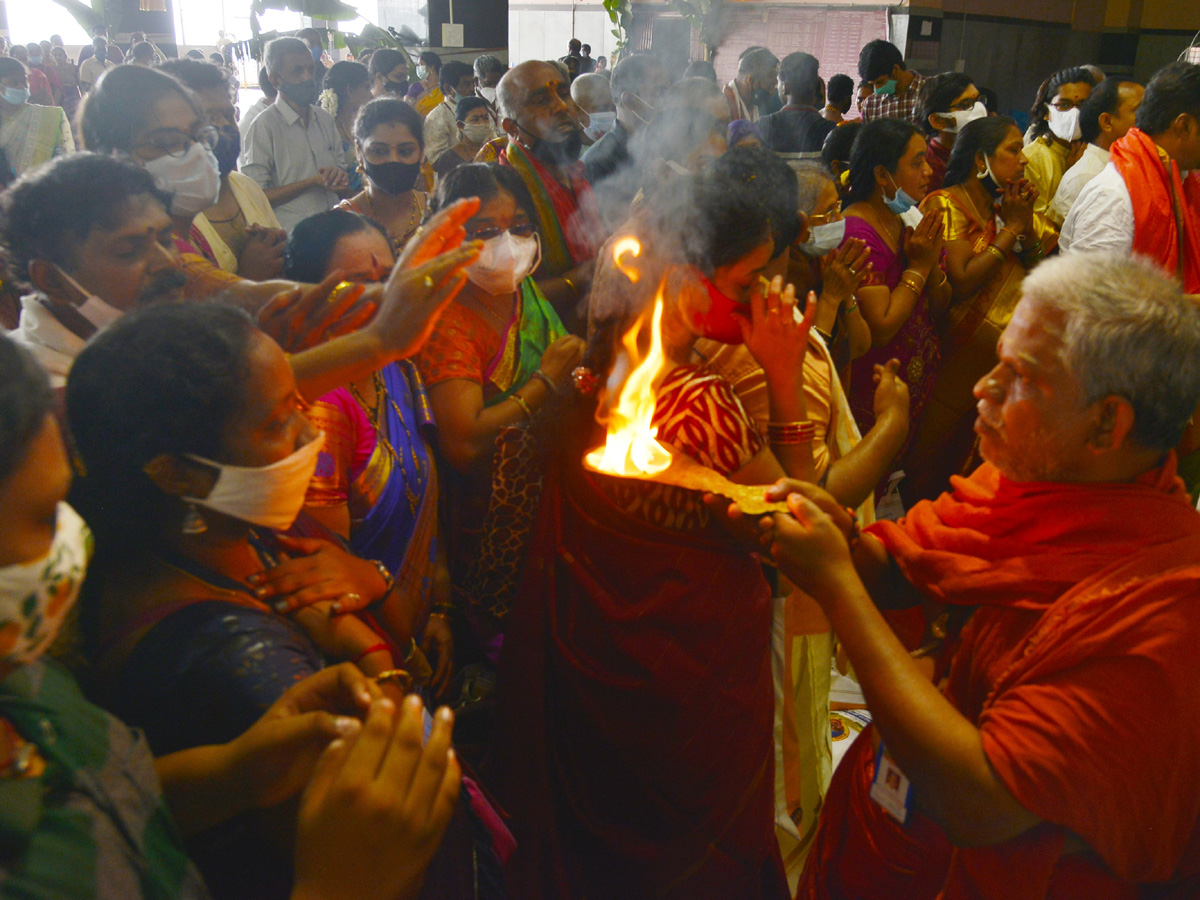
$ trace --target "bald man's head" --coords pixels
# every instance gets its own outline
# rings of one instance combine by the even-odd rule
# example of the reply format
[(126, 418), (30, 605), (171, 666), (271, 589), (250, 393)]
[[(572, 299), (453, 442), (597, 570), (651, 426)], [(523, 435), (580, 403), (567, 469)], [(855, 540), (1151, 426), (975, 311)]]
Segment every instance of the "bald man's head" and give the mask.
[(497, 84), (497, 98), (503, 118), (502, 127), (512, 140), (523, 145), (537, 156), (552, 164), (561, 164), (577, 160), (582, 140), (582, 130), (574, 117), (575, 105), (571, 97), (570, 86), (556, 67), (540, 61), (528, 61), (511, 68)]
[(571, 95), (577, 105), (587, 113), (612, 111), (615, 109), (611, 87), (608, 79), (601, 75), (590, 73), (579, 76), (571, 85)]

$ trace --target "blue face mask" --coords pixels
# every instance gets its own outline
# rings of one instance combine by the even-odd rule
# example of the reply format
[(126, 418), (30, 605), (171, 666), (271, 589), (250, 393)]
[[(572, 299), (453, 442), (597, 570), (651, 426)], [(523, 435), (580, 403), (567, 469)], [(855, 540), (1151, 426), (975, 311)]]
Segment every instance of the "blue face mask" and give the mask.
[(41, 55), (30, 55), (29, 60), (30, 64), (35, 65), (41, 65), (43, 58)]
[(884, 197), (884, 201), (889, 210), (898, 215), (902, 215), (917, 206), (917, 201), (912, 198), (904, 191), (896, 186), (890, 175), (888, 180), (892, 180), (893, 187), (897, 188), (893, 198)]
[(320, 62), (323, 50), (321, 46), (311, 47), (311, 52), (313, 59), (316, 64)]
[(893, 78), (887, 81), (883, 86), (875, 88), (874, 93), (877, 95), (881, 95), (886, 96), (895, 94), (897, 86), (897, 80)]
[(26, 89), (9, 87), (5, 87), (4, 92), (4, 98), (7, 103), (15, 106), (19, 106), (27, 102), (30, 96), (30, 92)]

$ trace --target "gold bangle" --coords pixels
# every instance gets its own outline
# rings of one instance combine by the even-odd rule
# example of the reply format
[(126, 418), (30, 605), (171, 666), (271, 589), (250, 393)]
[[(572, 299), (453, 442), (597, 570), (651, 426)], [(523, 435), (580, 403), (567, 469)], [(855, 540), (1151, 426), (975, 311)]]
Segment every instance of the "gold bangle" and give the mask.
[(1001, 228), (997, 235), (1006, 231), (1012, 235), (1015, 241), (1020, 241), (1022, 236), (1015, 231), (1015, 230), (1008, 226), (1004, 226), (1006, 227)]
[(510, 395), (510, 399), (514, 400), (517, 404), (524, 412), (528, 419), (532, 421), (534, 416), (532, 411), (527, 402), (515, 392)]
[(373, 680), (378, 684), (388, 681), (395, 683), (402, 691), (407, 692), (412, 685), (413, 681), (412, 677), (408, 672), (403, 669), (390, 669), (373, 676)]
[(920, 296), (924, 286), (915, 284), (912, 280), (901, 278), (901, 284), (902, 284), (910, 289), (915, 295)]
[(1004, 262), (1006, 257), (1004, 251), (992, 244), (988, 244), (985, 249), (992, 254), (1002, 263)]
[(912, 268), (906, 268), (902, 274), (906, 274), (911, 273), (917, 278), (921, 279), (921, 282), (924, 283), (927, 279), (927, 274), (923, 274), (919, 271)]

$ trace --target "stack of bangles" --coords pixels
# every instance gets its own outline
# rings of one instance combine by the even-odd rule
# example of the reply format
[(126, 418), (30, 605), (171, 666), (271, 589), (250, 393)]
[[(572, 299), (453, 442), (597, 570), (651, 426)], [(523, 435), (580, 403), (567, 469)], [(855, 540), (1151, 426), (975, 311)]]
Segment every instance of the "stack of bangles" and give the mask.
[[(530, 376), (530, 381), (538, 380), (544, 384), (549, 394), (555, 393), (557, 389), (555, 382), (543, 371), (539, 369)], [(508, 398), (513, 400), (522, 410), (525, 414), (528, 420), (532, 421), (534, 417), (533, 412), (527, 401), (515, 391)]]
[[(928, 279), (915, 269), (906, 269), (900, 273), (900, 282), (913, 293), (920, 297), (920, 292), (925, 289), (925, 283)], [(920, 278), (920, 283), (908, 276), (908, 271)]]
[(815, 435), (815, 424), (809, 421), (781, 423), (769, 422), (767, 426), (767, 435), (770, 443), (776, 445), (798, 445), (811, 443)]

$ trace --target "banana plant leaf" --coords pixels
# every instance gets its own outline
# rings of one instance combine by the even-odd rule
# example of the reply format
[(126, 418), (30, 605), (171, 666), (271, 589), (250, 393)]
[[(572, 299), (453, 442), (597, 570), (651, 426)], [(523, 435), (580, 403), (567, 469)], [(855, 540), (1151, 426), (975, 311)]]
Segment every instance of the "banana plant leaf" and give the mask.
[(53, 0), (59, 5), (66, 9), (89, 35), (95, 26), (104, 24), (103, 6), (100, 2), (100, 10), (95, 9), (90, 5), (79, 0)]
[(253, 13), (260, 15), (267, 9), (290, 10), (301, 13), (312, 18), (339, 21), (353, 20), (359, 17), (359, 12), (354, 8), (338, 0), (254, 0), (250, 7)]

